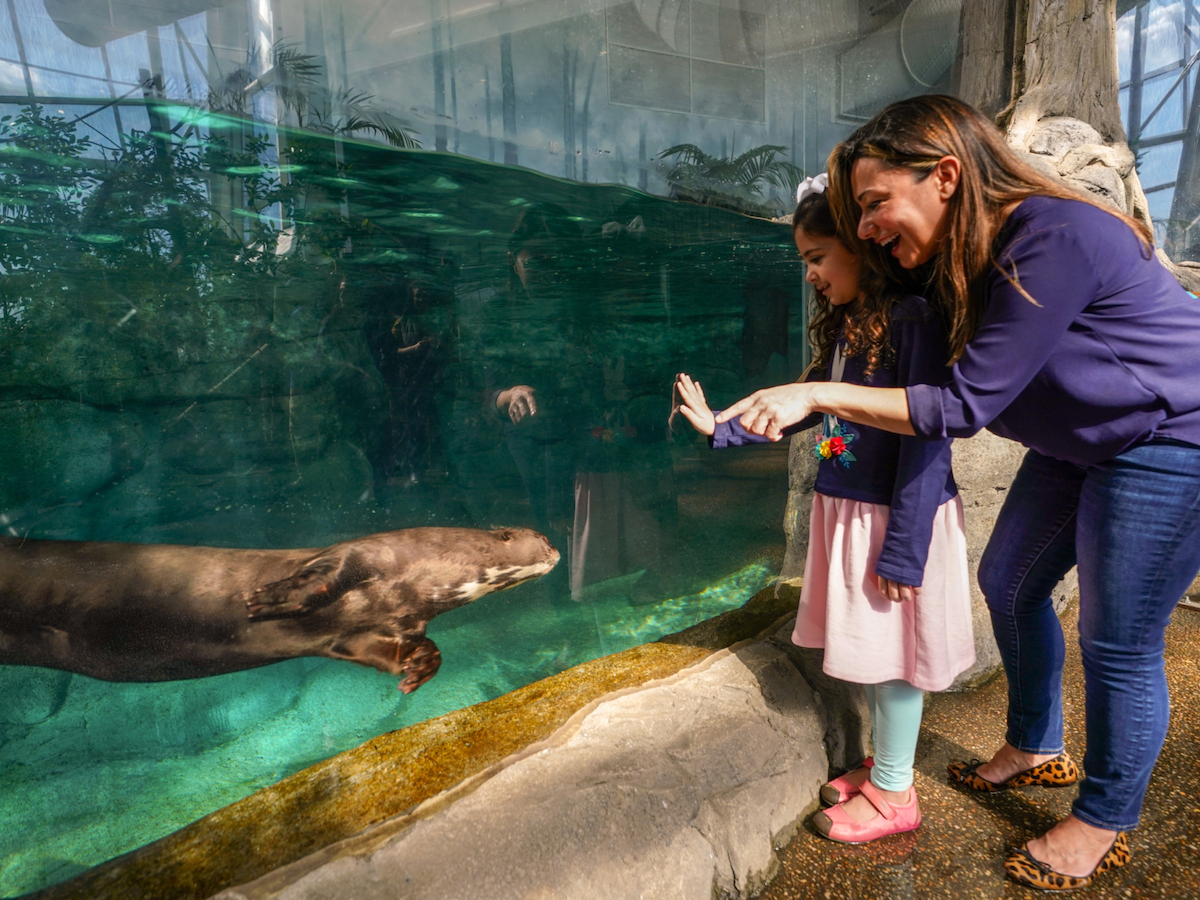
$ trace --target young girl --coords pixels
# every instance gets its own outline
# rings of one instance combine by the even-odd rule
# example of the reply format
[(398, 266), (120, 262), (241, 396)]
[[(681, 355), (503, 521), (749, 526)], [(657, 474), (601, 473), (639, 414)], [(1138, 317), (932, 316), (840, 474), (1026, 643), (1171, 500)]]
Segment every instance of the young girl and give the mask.
[[(812, 450), (820, 460), (811, 517), (810, 541), (793, 641), (800, 646), (825, 648), (823, 670), (832, 677), (863, 684), (872, 717), (874, 758), (822, 787), (821, 798), (832, 807), (816, 815), (814, 823), (820, 834), (839, 842), (860, 843), (918, 828), (922, 819), (913, 783), (913, 765), (925, 690), (943, 690), (975, 661), (962, 507), (951, 471), (950, 441), (923, 441), (817, 415), (786, 430), (790, 434), (824, 421)], [(893, 387), (917, 383), (941, 383), (947, 374), (945, 329), (923, 298), (861, 289), (858, 258), (838, 237), (822, 175), (801, 184), (793, 224), (794, 239), (816, 293), (816, 312), (810, 326), (816, 357), (807, 379)], [(765, 441), (745, 431), (736, 419), (718, 425), (699, 384), (682, 373), (677, 377), (681, 413), (718, 448)]]

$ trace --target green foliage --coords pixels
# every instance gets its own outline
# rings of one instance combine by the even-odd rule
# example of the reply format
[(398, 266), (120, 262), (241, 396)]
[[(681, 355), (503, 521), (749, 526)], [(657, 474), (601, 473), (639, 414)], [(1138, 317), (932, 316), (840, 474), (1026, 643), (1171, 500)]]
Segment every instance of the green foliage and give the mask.
[(707, 153), (694, 144), (685, 143), (668, 148), (657, 155), (660, 160), (675, 160), (663, 172), (675, 193), (683, 199), (698, 199), (718, 205), (730, 205), (736, 208), (756, 205), (766, 184), (788, 190), (804, 178), (803, 170), (788, 161), (775, 158), (788, 149), (778, 145), (762, 145), (734, 157), (717, 157)]
[(372, 105), (373, 95), (345, 88), (331, 97), (325, 97), (319, 85), (322, 68), (315, 55), (303, 53), (296, 44), (280, 41), (271, 48), (269, 66), (256, 85), (252, 74), (256, 61), (254, 52), (248, 53), (247, 65), (225, 75), (209, 94), (209, 108), (246, 116), (255, 87), (272, 86), (281, 105), (292, 114), (300, 129), (326, 134), (350, 136), (362, 133), (381, 138), (391, 146), (408, 149), (419, 149), (420, 144), (408, 131), (404, 122)]
[[(311, 272), (314, 265), (336, 268), (347, 245), (373, 226), (351, 221), (345, 212), (351, 169), (337, 151), (335, 138), (360, 134), (375, 136), (396, 147), (418, 147), (402, 122), (371, 107), (371, 96), (348, 90), (319, 103), (321, 68), (316, 58), (284, 42), (272, 47), (270, 64), (259, 86), (268, 85), (297, 126), (270, 134), (248, 115), (255, 90), (252, 61), (223, 77), (208, 96), (207, 110), (150, 100), (150, 129), (123, 134), (120, 148), (102, 150), (79, 131), (78, 121), (49, 115), (36, 103), (0, 120), (0, 337), (44, 335), (49, 342), (74, 328), (86, 331), (83, 313), (88, 304), (104, 303), (137, 310), (139, 324), (151, 319), (151, 310), (190, 310), (196, 301), (218, 294), (250, 297), (265, 295), (271, 279), (287, 268)], [(290, 253), (276, 253), (286, 232)]]
[(16, 117), (4, 116), (0, 121), (0, 213), (3, 217), (0, 233), (0, 264), (7, 273), (33, 264), (40, 258), (38, 237), (48, 230), (58, 230), (76, 221), (82, 211), (86, 196), (97, 180), (90, 162), (80, 159), (90, 146), (90, 139), (77, 137), (73, 126), (60, 117), (46, 116), (41, 106), (31, 104)]
[(60, 117), (46, 116), (42, 107), (35, 104), (21, 110), (19, 115), (0, 118), (0, 271), (0, 333), (28, 321), (28, 300), (33, 297), (45, 298), (47, 307), (59, 306), (63, 288), (61, 268), (72, 257), (68, 235), (77, 230), (89, 196), (97, 184), (95, 161), (82, 158), (90, 148), (89, 139), (77, 136), (74, 126)]

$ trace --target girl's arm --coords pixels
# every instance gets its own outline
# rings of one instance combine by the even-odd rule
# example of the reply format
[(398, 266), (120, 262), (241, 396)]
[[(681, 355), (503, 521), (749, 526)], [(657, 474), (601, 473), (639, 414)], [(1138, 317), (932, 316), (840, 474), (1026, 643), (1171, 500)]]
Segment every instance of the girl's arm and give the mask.
[(677, 409), (692, 425), (697, 431), (709, 438), (710, 447), (717, 449), (766, 442), (767, 438), (748, 433), (735, 422), (717, 424), (713, 413), (708, 404), (700, 384), (681, 372), (677, 377), (674, 389), (679, 398)]
[[(900, 450), (887, 527), (875, 570), (885, 594), (883, 581), (901, 587), (918, 588), (922, 584), (935, 515), (941, 503), (955, 492), (951, 471), (951, 440), (928, 441), (905, 435), (900, 440)], [(898, 305), (892, 324), (893, 345), (896, 351), (896, 383), (902, 386), (917, 383), (938, 383), (946, 378), (948, 350), (943, 329), (926, 303), (918, 298), (909, 298)]]

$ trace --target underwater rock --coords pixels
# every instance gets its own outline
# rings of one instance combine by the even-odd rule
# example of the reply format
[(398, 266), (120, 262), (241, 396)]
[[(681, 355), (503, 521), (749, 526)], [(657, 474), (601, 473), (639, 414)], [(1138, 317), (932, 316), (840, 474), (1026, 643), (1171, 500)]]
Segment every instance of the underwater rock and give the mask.
[(53, 716), (62, 708), (72, 676), (69, 672), (39, 668), (13, 668), (0, 668), (0, 693), (5, 699), (0, 706), (0, 725), (34, 725), (45, 721)]
[(11, 519), (54, 506), (81, 500), (126, 477), (141, 466), (141, 434), (135, 421), (126, 421), (119, 425), (111, 415), (77, 402), (53, 400), (16, 400), (0, 404), (0, 428), (7, 437), (0, 448), (0, 495), (10, 508), (0, 510)]
[[(104, 327), (111, 305), (61, 321), (44, 303), (6, 344), (11, 350), (0, 370), (0, 427), (10, 439), (0, 452), (0, 526), (10, 534), (36, 533), (48, 537), (220, 543), (234, 529), (254, 546), (286, 546), (274, 526), (319, 536), (291, 518), (297, 484), (335, 505), (347, 498), (333, 492), (348, 480), (359, 487), (352, 500), (362, 496), (362, 473), (387, 413), (387, 392), (366, 343), (357, 306), (338, 304), (338, 282), (326, 283), (316, 275), (297, 281), (270, 303), (227, 293), (164, 310), (143, 303), (123, 327)], [(187, 525), (233, 505), (253, 505), (258, 521), (248, 538), (238, 523), (213, 537), (206, 520), (194, 531)], [(329, 529), (349, 533), (376, 530), (341, 514)], [(324, 481), (305, 481), (313, 466), (339, 483), (321, 490)], [(291, 502), (290, 510), (273, 518), (270, 513)]]
[(424, 635), (427, 622), (438, 614), (547, 573), (560, 558), (545, 536), (527, 529), (418, 528), (370, 535), (321, 549), (251, 550), (166, 545), (0, 539), (0, 664), (50, 667), (110, 681), (165, 681), (234, 672), (304, 655), (344, 659), (405, 677), (399, 688), (408, 694), (435, 675), (441, 661), (437, 646)]
[[(202, 475), (236, 471), (248, 466), (292, 468), (321, 458), (329, 442), (329, 423), (337, 421), (337, 397), (332, 385), (325, 384), (295, 395), (249, 397), (198, 402), (183, 415), (172, 409), (162, 410), (162, 455), (171, 466), (183, 472)], [(256, 423), (256, 428), (247, 428), (246, 423)]]
[(362, 449), (346, 439), (332, 442), (319, 459), (276, 466), (243, 461), (236, 471), (219, 475), (203, 475), (183, 471), (170, 465), (153, 447), (142, 470), (105, 493), (102, 503), (57, 510), (38, 519), (35, 530), (47, 537), (74, 537), (91, 534), (107, 539), (170, 543), (223, 543), (235, 534), (239, 543), (265, 547), (287, 546), (290, 534), (303, 533), (314, 543), (365, 528), (362, 523), (373, 521), (372, 468)]

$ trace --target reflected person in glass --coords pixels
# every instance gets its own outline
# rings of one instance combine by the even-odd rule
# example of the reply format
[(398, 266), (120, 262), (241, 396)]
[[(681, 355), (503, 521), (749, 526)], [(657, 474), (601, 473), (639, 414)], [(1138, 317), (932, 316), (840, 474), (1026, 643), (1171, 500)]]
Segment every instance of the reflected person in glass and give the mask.
[(649, 251), (637, 227), (607, 228), (585, 237), (564, 209), (545, 203), (525, 209), (515, 225), (508, 254), (516, 290), (510, 292), (509, 326), (513, 330), (506, 359), (494, 360), (489, 370), (488, 406), (501, 415), (509, 448), (526, 485), (536, 525), (543, 524), (567, 552), (571, 595), (576, 601), (605, 592), (623, 592), (638, 602), (662, 599), (664, 573), (673, 563), (677, 512), (670, 455), (663, 426), (667, 410), (660, 385), (663, 374), (625, 322), (622, 307), (629, 290), (639, 291), (644, 279), (625, 278), (627, 266), (640, 267)]
[(446, 474), (447, 464), (438, 401), (444, 383), (449, 337), (455, 330), (450, 318), (451, 294), (446, 278), (416, 276), (406, 280), (400, 290), (376, 301), (374, 318), (367, 329), (368, 346), (387, 389), (388, 403), (387, 427), (372, 460), (377, 492), (388, 486), (411, 488), (423, 482), (438, 481)]

